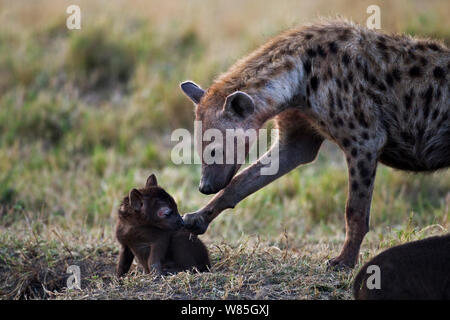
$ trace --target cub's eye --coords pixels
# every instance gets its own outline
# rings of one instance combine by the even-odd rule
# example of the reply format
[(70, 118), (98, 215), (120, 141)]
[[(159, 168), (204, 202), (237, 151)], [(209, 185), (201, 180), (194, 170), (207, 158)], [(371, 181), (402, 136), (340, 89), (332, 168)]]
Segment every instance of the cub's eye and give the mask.
[(162, 218), (163, 217), (169, 217), (171, 214), (172, 216), (173, 210), (167, 207), (163, 207), (158, 210), (157, 215)]

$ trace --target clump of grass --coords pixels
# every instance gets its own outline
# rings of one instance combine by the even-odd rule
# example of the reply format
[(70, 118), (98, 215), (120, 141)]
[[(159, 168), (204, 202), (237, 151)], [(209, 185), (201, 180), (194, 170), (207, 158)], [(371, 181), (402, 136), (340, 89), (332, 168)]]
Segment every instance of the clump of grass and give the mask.
[(157, 149), (156, 145), (150, 142), (139, 152), (141, 155), (141, 164), (143, 167), (156, 168), (162, 168), (164, 165), (164, 163), (167, 163), (168, 159), (166, 159), (164, 155), (161, 154), (160, 150)]
[(427, 12), (417, 15), (414, 20), (409, 21), (405, 27), (404, 33), (405, 32), (413, 36), (425, 37), (435, 39), (440, 39), (448, 46), (450, 46), (450, 34), (449, 30), (440, 26), (437, 22), (437, 20), (433, 12)]
[(0, 109), (0, 133), (3, 137), (3, 141), (7, 144), (14, 144), (18, 139), (23, 143), (40, 140), (49, 145), (54, 145), (59, 143), (66, 133), (68, 133), (73, 127), (77, 114), (74, 103), (42, 92), (37, 97), (28, 99), (20, 107), (15, 107), (6, 101), (5, 107)]
[(97, 147), (94, 151), (92, 159), (94, 169), (95, 173), (101, 176), (104, 174), (107, 164), (108, 164), (106, 151), (101, 147)]
[(48, 76), (45, 67), (42, 63), (45, 53), (45, 48), (36, 41), (32, 36), (27, 34), (9, 33), (3, 30), (0, 34), (0, 75), (2, 75), (0, 82), (0, 94), (16, 87), (31, 87), (42, 88), (48, 82)]
[(55, 230), (56, 239), (50, 240), (44, 240), (36, 234), (25, 239), (18, 239), (8, 234), (3, 234), (0, 238), (0, 277), (1, 281), (0, 296), (4, 299), (46, 299), (51, 298), (66, 287), (69, 275), (66, 271), (70, 265), (76, 265), (80, 267), (82, 276), (81, 285), (87, 287), (89, 279), (99, 274), (113, 276), (113, 264), (111, 247), (106, 248), (97, 245), (94, 251), (96, 255), (95, 259), (91, 259), (92, 247), (68, 246)]
[(102, 89), (117, 85), (126, 85), (133, 73), (135, 66), (135, 56), (133, 51), (124, 42), (120, 41), (109, 32), (102, 28), (96, 27), (76, 34), (70, 38), (69, 48), (66, 60), (66, 67), (69, 74), (76, 82), (79, 87), (90, 91)]

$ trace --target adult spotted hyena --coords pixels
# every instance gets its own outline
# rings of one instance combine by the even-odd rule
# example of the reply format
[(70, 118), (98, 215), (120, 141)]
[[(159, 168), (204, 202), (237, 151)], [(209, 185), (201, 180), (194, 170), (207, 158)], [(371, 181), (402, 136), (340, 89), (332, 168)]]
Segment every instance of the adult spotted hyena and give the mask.
[[(205, 91), (192, 82), (183, 82), (180, 87), (196, 106), (196, 119), (202, 122), (203, 129), (216, 128), (224, 132), (227, 128), (258, 129), (269, 119), (274, 118), (279, 130), (279, 138), (272, 147), (279, 147), (279, 172), (274, 175), (261, 175), (260, 170), (265, 162), (259, 160), (235, 176), (239, 168), (239, 164), (203, 164), (200, 191), (205, 194), (218, 193), (205, 207), (194, 213), (185, 216), (185, 223), (198, 233), (205, 232), (209, 223), (224, 209), (233, 207), (244, 198), (298, 166), (314, 160), (324, 139), (328, 139), (336, 143), (346, 155), (349, 177), (346, 211), (346, 239), (340, 255), (329, 261), (332, 266), (355, 266), (361, 243), (369, 228), (369, 214), (376, 170), (378, 161), (394, 168), (415, 172), (432, 171), (450, 166), (450, 87), (449, 83), (450, 51), (443, 45), (433, 40), (422, 40), (403, 35), (388, 35), (343, 21), (327, 21), (290, 30), (276, 37), (234, 65)], [(270, 151), (262, 157), (268, 157)]]

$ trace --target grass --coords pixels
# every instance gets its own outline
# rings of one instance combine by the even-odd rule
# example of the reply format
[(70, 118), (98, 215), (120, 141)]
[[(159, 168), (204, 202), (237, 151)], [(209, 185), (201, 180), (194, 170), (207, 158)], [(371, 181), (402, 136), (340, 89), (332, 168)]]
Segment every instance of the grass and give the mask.
[[(118, 279), (113, 275), (118, 251), (116, 243), (107, 234), (73, 234), (52, 228), (43, 227), (42, 236), (37, 232), (19, 239), (11, 235), (3, 234), (0, 238), (1, 243), (0, 258), (0, 277), (2, 281), (2, 297), (8, 299), (328, 299), (350, 299), (352, 281), (358, 269), (338, 271), (327, 270), (326, 260), (336, 253), (342, 243), (342, 239), (328, 240), (322, 236), (315, 235), (305, 239), (301, 247), (291, 245), (290, 235), (285, 231), (277, 241), (262, 241), (260, 236), (243, 236), (233, 244), (223, 241), (207, 242), (212, 263), (212, 271), (200, 274), (186, 272), (160, 277), (153, 274), (145, 275), (142, 270), (135, 265), (126, 277)], [(362, 261), (387, 247), (444, 232), (438, 225), (420, 229), (408, 225), (404, 228), (393, 230), (376, 239), (373, 234), (369, 236), (362, 254)], [(81, 290), (67, 288), (66, 283), (69, 276), (66, 271), (70, 265), (78, 265), (81, 270)]]
[[(112, 275), (118, 251), (113, 232), (119, 200), (133, 187), (142, 185), (151, 172), (156, 173), (159, 181), (177, 200), (181, 213), (195, 211), (210, 199), (197, 191), (200, 174), (200, 166), (174, 165), (170, 160), (172, 130), (181, 127), (193, 130), (193, 108), (177, 87), (180, 81), (191, 78), (205, 86), (236, 59), (281, 30), (292, 25), (310, 21), (318, 15), (328, 16), (338, 13), (363, 23), (368, 2), (334, 1), (285, 1), (282, 5), (252, 0), (245, 3), (211, 2), (199, 9), (196, 1), (162, 2), (119, 2), (107, 8), (93, 1), (79, 1), (82, 12), (82, 30), (70, 31), (65, 28), (65, 9), (70, 2), (49, 0), (27, 5), (9, 1), (0, 2), (0, 181), (0, 296), (4, 299), (97, 299), (122, 298), (131, 299), (202, 298), (223, 299), (351, 299), (350, 284), (357, 271), (330, 272), (326, 270), (325, 261), (338, 254), (344, 239), (344, 213), (347, 185), (345, 162), (340, 151), (328, 142), (315, 163), (295, 170), (221, 215), (202, 238), (208, 246), (213, 264), (210, 273), (200, 274), (182, 273), (162, 278), (144, 274), (136, 266), (128, 277), (119, 281)], [(371, 230), (362, 246), (360, 264), (390, 246), (449, 231), (450, 172), (444, 171), (429, 175), (412, 175), (379, 166), (371, 214)], [(425, 1), (380, 2), (384, 30), (439, 38), (449, 43), (448, 1)], [(81, 266), (82, 291), (66, 289), (66, 269), (71, 263)], [(230, 10), (238, 4), (240, 10)]]

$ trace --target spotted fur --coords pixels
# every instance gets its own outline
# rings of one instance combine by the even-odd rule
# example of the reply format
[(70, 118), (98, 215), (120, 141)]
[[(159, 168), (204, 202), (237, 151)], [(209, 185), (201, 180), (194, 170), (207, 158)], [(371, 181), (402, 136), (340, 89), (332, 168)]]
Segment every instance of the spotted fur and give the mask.
[[(362, 239), (368, 230), (370, 206), (377, 164), (379, 162), (398, 169), (418, 172), (438, 170), (450, 166), (450, 85), (449, 80), (450, 50), (438, 41), (413, 38), (405, 35), (386, 34), (344, 21), (324, 21), (284, 32), (232, 66), (229, 71), (220, 76), (205, 92), (196, 110), (197, 119), (203, 121), (205, 127), (216, 125), (221, 126), (227, 120), (218, 118), (217, 111), (221, 109), (227, 96), (240, 90), (251, 96), (255, 103), (255, 110), (252, 116), (233, 126), (260, 128), (266, 120), (274, 118), (280, 131), (279, 144), (306, 147), (306, 139), (300, 145), (296, 138), (310, 136), (309, 141), (327, 139), (336, 143), (345, 153), (349, 171), (349, 193), (346, 209), (346, 241), (340, 255), (332, 263), (352, 266), (356, 261)], [(233, 182), (223, 190), (232, 190)], [(317, 144), (311, 144), (312, 148), (318, 150)], [(235, 181), (242, 181), (245, 173)], [(261, 180), (261, 187), (268, 182)], [(219, 200), (215, 199), (212, 203), (216, 205)], [(235, 199), (232, 206), (241, 200)], [(315, 158), (307, 156), (309, 161)], [(299, 164), (307, 162), (299, 160)]]

